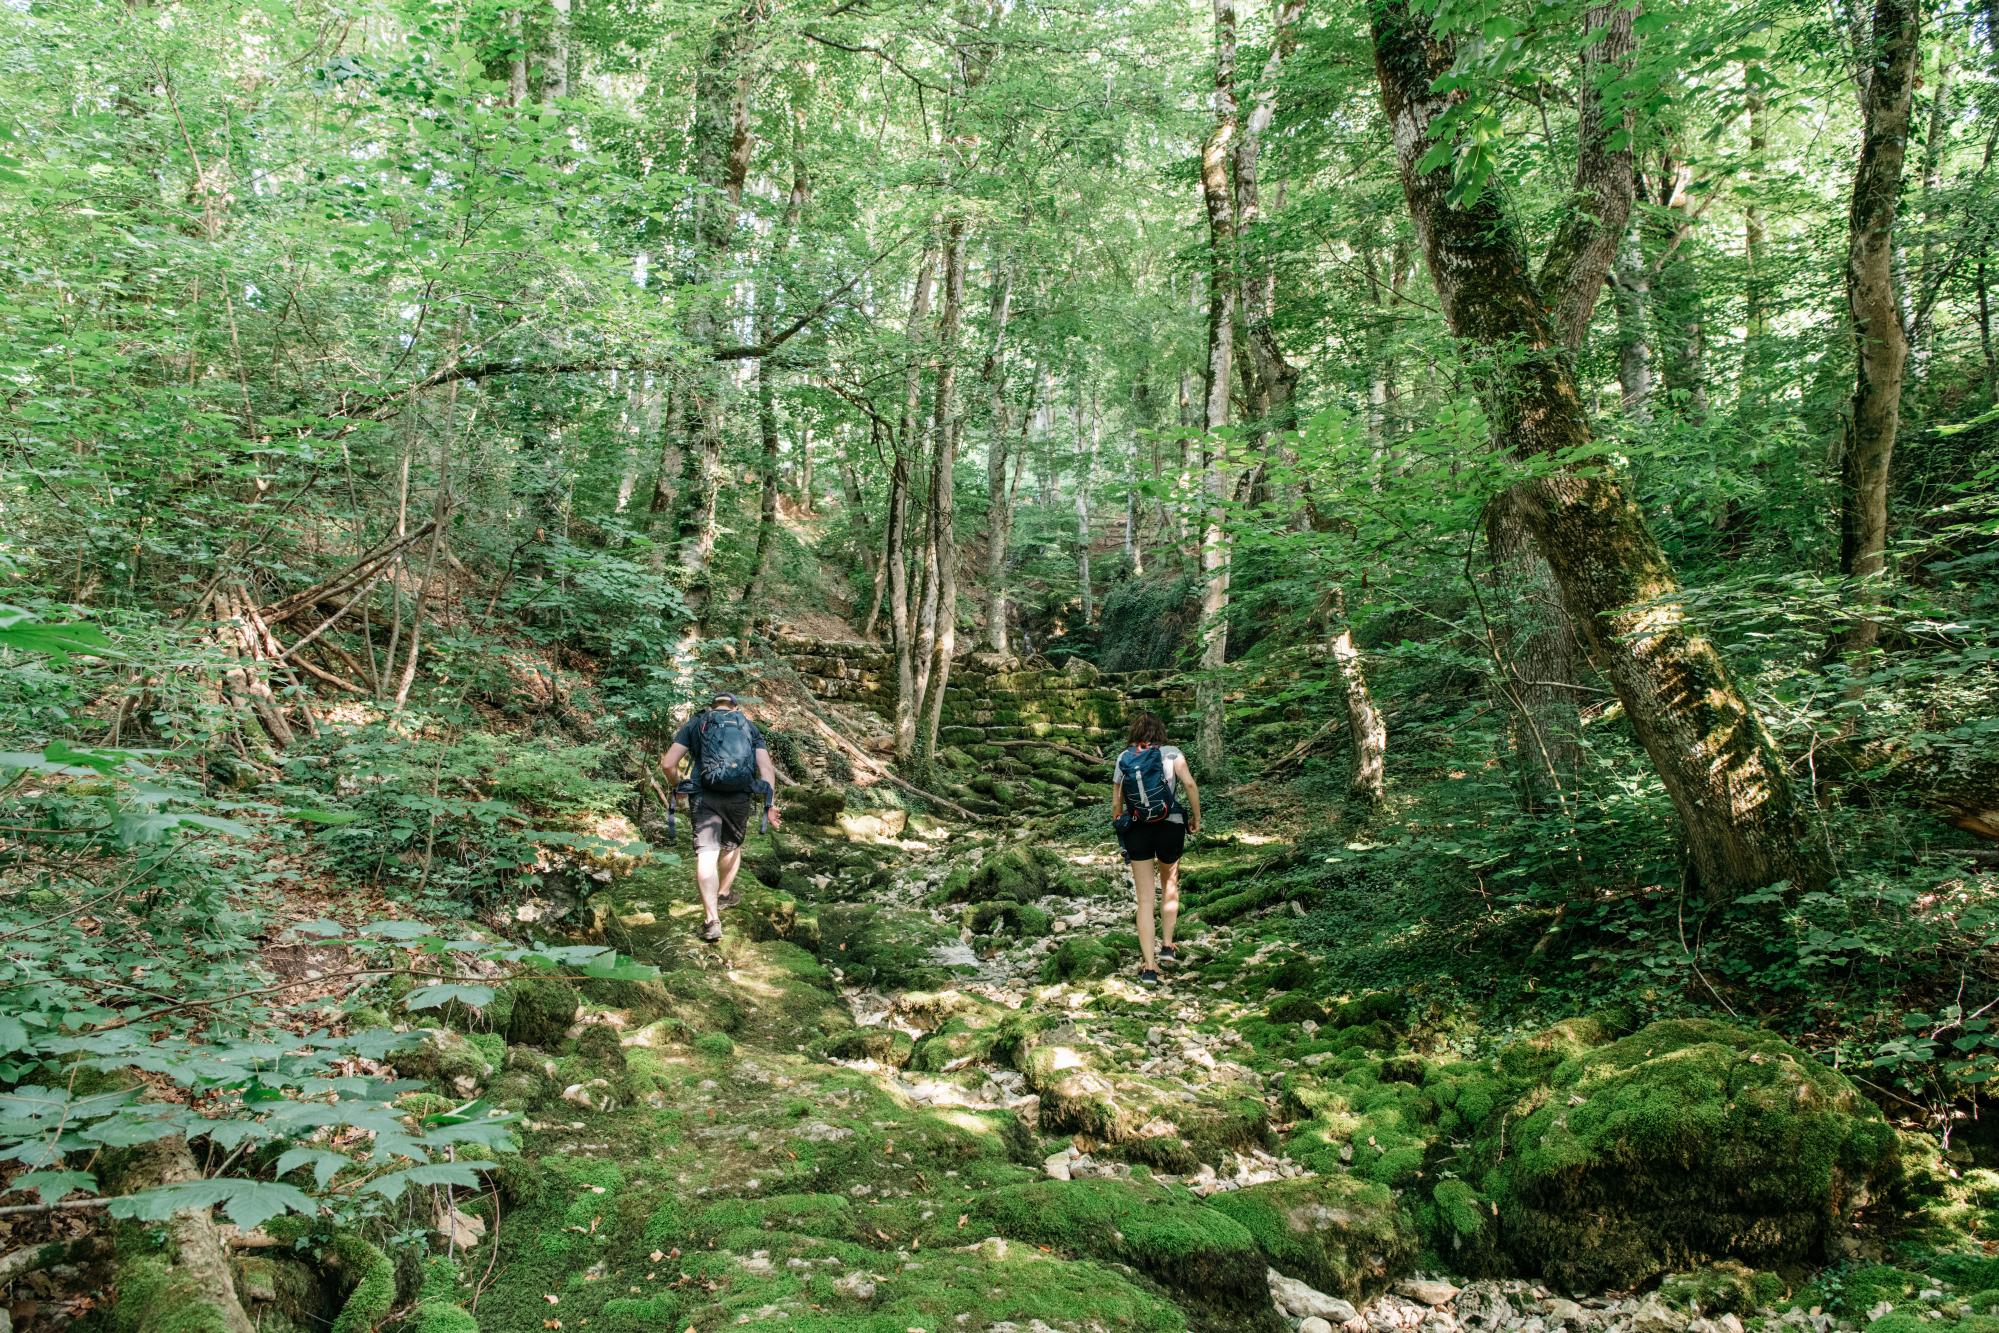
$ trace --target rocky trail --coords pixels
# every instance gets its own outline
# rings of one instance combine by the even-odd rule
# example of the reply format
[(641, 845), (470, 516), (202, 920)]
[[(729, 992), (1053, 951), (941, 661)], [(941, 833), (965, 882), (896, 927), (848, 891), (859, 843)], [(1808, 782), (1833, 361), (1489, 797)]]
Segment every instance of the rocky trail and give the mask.
[(1096, 1330), (1479, 1330), (1733, 1333), (1758, 1314), (1824, 1329), (1866, 1313), (1795, 1296), (1817, 1263), (1855, 1253), (1871, 1207), (1899, 1194), (1891, 1130), (1842, 1078), (1764, 1034), (1696, 1021), (1660, 1023), (1625, 1036), (1614, 1020), (1576, 1019), (1476, 1053), (1392, 992), (1328, 993), (1280, 884), (1296, 855), (1246, 838), (1205, 839), (1188, 861), (1182, 960), (1156, 992), (1136, 985), (1136, 946), (1121, 869), (1085, 819), (1044, 813), (966, 829), (883, 808), (849, 811), (831, 789), (798, 796), (782, 837), (753, 839), (720, 947), (700, 945), (688, 867), (655, 858), (573, 906), (568, 927), (658, 968), (655, 981), (518, 981), (486, 1012), (430, 1034), (402, 1069), (523, 1114), (523, 1148), (490, 1195), (458, 1201), (466, 1258), (433, 1286), (489, 1329)]

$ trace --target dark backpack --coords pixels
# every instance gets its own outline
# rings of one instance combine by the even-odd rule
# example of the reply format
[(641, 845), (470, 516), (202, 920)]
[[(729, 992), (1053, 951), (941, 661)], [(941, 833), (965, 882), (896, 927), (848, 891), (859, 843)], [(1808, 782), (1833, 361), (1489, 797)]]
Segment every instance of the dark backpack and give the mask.
[(756, 774), (754, 729), (746, 716), (735, 710), (712, 710), (703, 715), (700, 727), (700, 757), (696, 776), (702, 791), (720, 794), (750, 793)]
[(1166, 820), (1176, 809), (1171, 782), (1160, 748), (1156, 745), (1128, 748), (1119, 758), (1117, 768), (1124, 808), (1137, 823), (1154, 823)]

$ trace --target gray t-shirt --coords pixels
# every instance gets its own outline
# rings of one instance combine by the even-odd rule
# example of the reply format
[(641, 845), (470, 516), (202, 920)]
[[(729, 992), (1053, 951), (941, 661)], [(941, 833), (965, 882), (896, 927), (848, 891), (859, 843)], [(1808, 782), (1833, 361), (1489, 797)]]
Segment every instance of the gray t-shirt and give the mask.
[[(1185, 823), (1185, 817), (1181, 795), (1178, 788), (1177, 768), (1184, 758), (1183, 752), (1175, 746), (1163, 744), (1158, 747), (1168, 786), (1175, 807), (1166, 822)], [(1129, 747), (1113, 762), (1112, 784), (1115, 788), (1122, 782), (1122, 769), (1125, 758), (1134, 751)]]

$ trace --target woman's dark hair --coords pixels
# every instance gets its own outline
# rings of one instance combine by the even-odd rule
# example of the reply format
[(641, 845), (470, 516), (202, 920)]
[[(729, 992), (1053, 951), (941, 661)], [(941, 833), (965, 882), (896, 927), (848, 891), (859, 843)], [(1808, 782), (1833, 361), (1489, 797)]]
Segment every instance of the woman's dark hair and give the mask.
[(1159, 718), (1148, 712), (1139, 712), (1131, 720), (1128, 736), (1129, 743), (1134, 746), (1163, 744), (1167, 738), (1166, 728)]

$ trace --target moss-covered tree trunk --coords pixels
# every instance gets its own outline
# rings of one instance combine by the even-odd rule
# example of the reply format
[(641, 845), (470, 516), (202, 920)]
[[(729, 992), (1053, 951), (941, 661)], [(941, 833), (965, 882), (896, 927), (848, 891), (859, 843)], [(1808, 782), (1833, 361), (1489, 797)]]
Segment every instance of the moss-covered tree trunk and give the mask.
[[(1720, 894), (1785, 878), (1816, 883), (1825, 873), (1775, 746), (1712, 643), (1688, 624), (1677, 579), (1635, 505), (1612, 477), (1562, 469), (1515, 489), (1522, 520), (1556, 576), (1562, 599), (1592, 656), (1609, 679), (1679, 815), (1694, 867), (1709, 892)], [(1378, 0), (1371, 13), (1377, 72), (1406, 197), (1451, 333), (1495, 364), (1487, 400), (1496, 428), (1512, 453), (1524, 459), (1593, 448), (1592, 432), (1565, 355), (1496, 190), (1454, 202), (1449, 174), (1419, 167), (1433, 143), (1433, 123), (1451, 104), (1452, 94), (1431, 91), (1452, 66), (1451, 52), (1403, 0)]]
[[(915, 623), (912, 613), (908, 558), (909, 481), (920, 405), (922, 365), (920, 355), (913, 350), (905, 370), (904, 399), (893, 446), (886, 530), (885, 560), (888, 574), (890, 627), (898, 682), (893, 711), (896, 758), (904, 763), (915, 756), (919, 696), (916, 665)], [(929, 311), (936, 256), (934, 246), (927, 246), (913, 283), (906, 333), (913, 347), (921, 342)]]
[(962, 215), (954, 216), (946, 225), (944, 282), (939, 324), (939, 361), (933, 407), (934, 445), (930, 513), (935, 559), (936, 607), (932, 639), (934, 659), (925, 684), (922, 753), (927, 758), (935, 753), (943, 705), (956, 649), (958, 551), (955, 530), (955, 471), (962, 418), (956, 397), (958, 341), (962, 322), (968, 224)]

